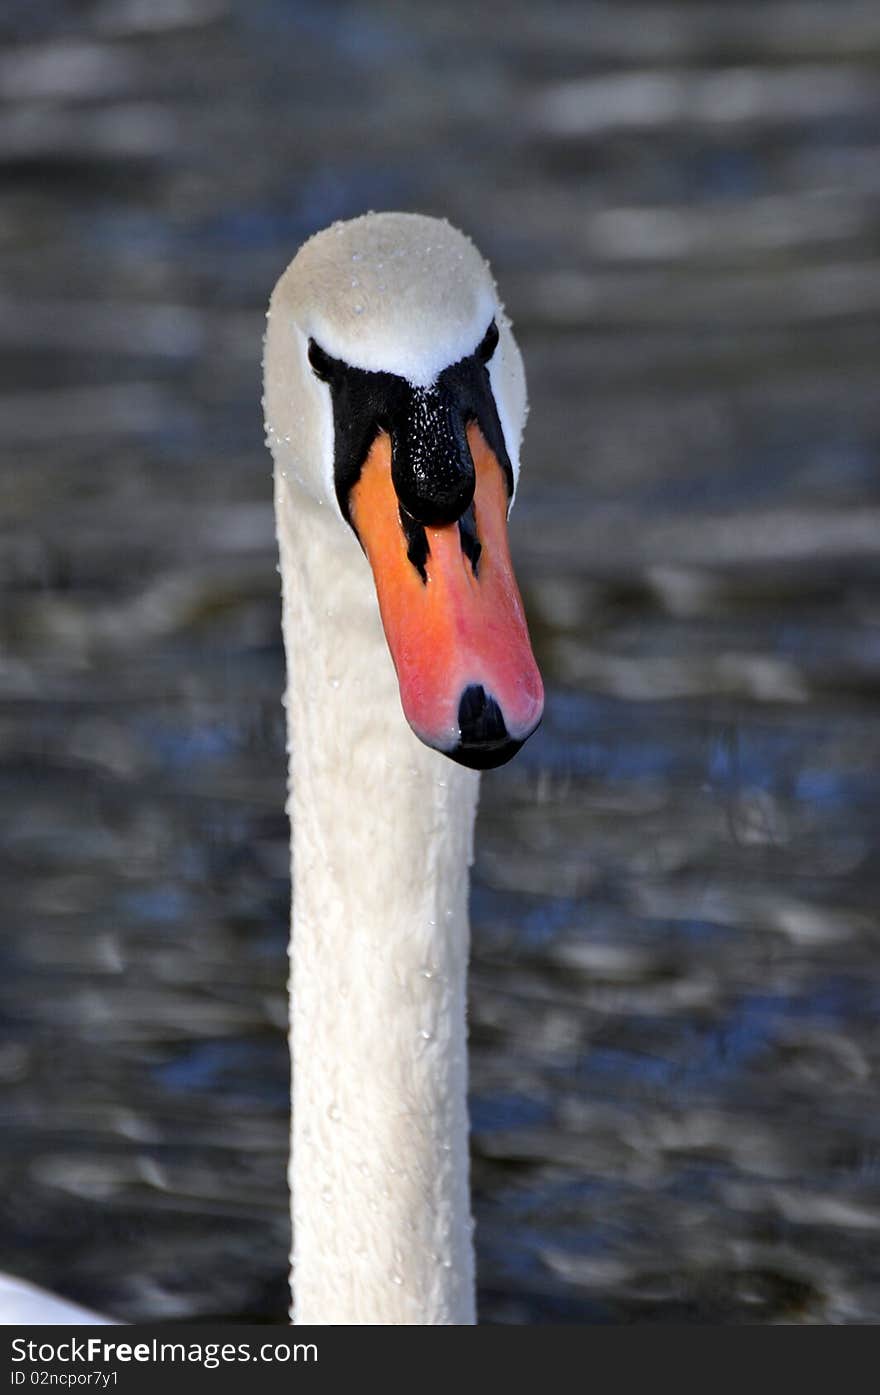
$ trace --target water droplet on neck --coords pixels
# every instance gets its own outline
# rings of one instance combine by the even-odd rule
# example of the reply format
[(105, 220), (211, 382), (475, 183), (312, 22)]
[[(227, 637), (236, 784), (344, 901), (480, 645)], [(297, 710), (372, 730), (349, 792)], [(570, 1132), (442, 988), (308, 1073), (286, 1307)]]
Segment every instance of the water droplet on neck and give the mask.
[(327, 1114), (330, 1120), (337, 1123), (341, 1118), (341, 1112), (338, 1105), (334, 1100), (327, 1109)]

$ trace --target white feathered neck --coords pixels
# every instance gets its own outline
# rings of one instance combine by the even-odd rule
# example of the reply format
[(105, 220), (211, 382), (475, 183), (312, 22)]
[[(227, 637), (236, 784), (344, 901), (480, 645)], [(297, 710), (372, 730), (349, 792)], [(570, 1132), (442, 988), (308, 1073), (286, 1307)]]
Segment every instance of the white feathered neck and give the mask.
[(310, 335), (329, 353), (357, 367), (394, 372), (420, 385), (475, 348), (494, 314), (502, 335), (491, 378), (511, 460), (516, 461), (526, 405), (521, 361), (487, 267), (469, 241), (445, 223), (413, 215), (381, 214), (338, 225), (308, 242), (277, 285), (271, 304), (265, 356), (266, 435), (275, 459), (275, 495), (282, 578), (291, 790), (293, 904), (291, 967), (293, 1302), (297, 1323), (473, 1323), (474, 1282), (468, 1176), (465, 1001), (468, 948), (467, 888), (478, 777), (419, 743), (403, 719), (393, 665), (382, 632), (370, 569), (338, 508), (333, 487), (333, 421), (328, 389), (311, 374), (306, 355)]

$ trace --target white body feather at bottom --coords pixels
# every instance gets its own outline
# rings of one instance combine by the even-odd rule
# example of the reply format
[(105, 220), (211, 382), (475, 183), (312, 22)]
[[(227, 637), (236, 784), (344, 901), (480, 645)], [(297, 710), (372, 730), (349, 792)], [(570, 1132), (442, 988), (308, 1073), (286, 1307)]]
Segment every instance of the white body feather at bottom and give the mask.
[(113, 1320), (99, 1315), (78, 1305), (49, 1293), (23, 1280), (0, 1274), (0, 1325), (113, 1325)]

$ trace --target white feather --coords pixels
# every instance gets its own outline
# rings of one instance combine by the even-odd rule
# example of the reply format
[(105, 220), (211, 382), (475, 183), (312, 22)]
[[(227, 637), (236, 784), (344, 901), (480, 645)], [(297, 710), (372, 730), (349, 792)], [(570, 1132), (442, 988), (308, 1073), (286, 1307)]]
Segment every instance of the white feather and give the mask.
[(0, 1274), (0, 1325), (109, 1325), (112, 1321), (80, 1306), (55, 1296), (25, 1281)]

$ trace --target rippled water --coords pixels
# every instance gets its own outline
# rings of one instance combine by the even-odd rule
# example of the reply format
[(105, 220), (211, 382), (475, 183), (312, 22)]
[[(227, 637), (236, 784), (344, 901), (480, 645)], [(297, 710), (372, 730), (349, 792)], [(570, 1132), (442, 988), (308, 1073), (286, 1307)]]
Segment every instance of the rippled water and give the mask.
[(880, 970), (877, 960), (880, 633), (879, 14), (869, 0), (410, 6), (209, 0), (12, 1), (0, 56), (0, 441), (0, 748), (2, 881), (0, 1266), (123, 1317), (284, 1319), (286, 1295), (286, 834), (278, 584), (258, 384), (263, 305), (278, 273), (308, 232), (369, 207), (422, 208), (464, 226), (493, 261), (525, 354), (533, 403), (513, 543), (550, 700), (543, 730), (511, 766), (484, 779), (473, 893), (472, 1112), (481, 1316), (490, 1322), (874, 1322), (880, 1320)]

